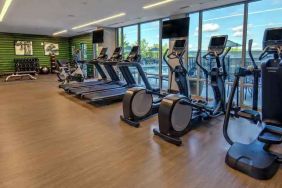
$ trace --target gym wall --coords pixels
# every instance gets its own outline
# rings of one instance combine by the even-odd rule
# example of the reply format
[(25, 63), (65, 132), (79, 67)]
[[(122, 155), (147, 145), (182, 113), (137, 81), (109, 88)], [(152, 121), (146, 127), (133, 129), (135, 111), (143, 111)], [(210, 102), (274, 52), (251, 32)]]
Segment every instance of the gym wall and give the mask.
[(86, 34), (72, 37), (71, 39), (70, 37), (70, 53), (72, 57), (72, 46), (75, 46), (76, 49), (80, 49), (80, 44), (83, 43), (87, 45), (87, 59), (85, 60), (92, 60), (93, 58), (93, 50), (92, 37), (92, 33), (88, 33), (90, 34)]
[[(70, 49), (70, 47), (69, 38), (58, 38), (46, 36), (34, 35), (20, 34), (0, 33), (0, 72), (2, 73), (9, 72), (13, 72), (14, 70), (14, 58), (22, 58), (35, 57), (39, 58), (40, 64), (40, 66), (46, 66), (50, 67), (50, 57), (44, 55), (44, 47), (41, 43), (47, 42), (58, 43), (59, 45), (59, 54), (56, 59), (70, 59), (71, 54)], [(32, 41), (33, 43), (33, 56), (16, 56), (15, 53), (15, 49), (14, 45), (15, 41), (19, 41), (17, 40), (24, 41)]]

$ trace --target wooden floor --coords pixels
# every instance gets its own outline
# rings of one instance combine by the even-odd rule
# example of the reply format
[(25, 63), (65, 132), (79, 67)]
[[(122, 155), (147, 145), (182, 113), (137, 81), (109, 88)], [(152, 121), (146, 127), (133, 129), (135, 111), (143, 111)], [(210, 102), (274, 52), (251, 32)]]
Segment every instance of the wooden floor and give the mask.
[[(158, 126), (157, 117), (151, 119), (143, 123), (141, 128), (137, 129), (127, 126), (118, 119), (122, 112), (120, 103), (101, 107), (94, 107), (65, 94), (57, 88), (55, 77), (43, 76), (37, 81), (22, 81), (6, 83), (0, 82), (0, 187), (28, 188), (57, 187), (84, 187), (98, 188), (102, 187), (123, 188), (206, 188), (271, 187), (282, 188), (282, 168), (271, 181), (257, 181), (226, 166), (224, 162), (225, 155), (229, 146), (225, 141), (222, 134), (222, 119), (218, 119), (203, 125), (190, 133), (183, 138), (184, 143), (182, 147), (173, 146), (152, 135), (152, 129)], [(256, 134), (257, 130), (256, 126), (238, 126), (232, 132), (238, 135), (246, 137), (245, 141), (252, 139), (249, 133)]]

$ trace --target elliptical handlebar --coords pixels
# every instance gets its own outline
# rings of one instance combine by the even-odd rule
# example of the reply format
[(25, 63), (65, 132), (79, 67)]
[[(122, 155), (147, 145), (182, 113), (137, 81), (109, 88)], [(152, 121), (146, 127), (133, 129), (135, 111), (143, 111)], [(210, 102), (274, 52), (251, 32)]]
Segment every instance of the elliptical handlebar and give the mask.
[(231, 51), (232, 47), (228, 47), (227, 49), (222, 56), (222, 66), (224, 78), (225, 81), (226, 79), (228, 74), (226, 68), (225, 59), (229, 52)]
[(187, 70), (184, 66), (182, 58), (185, 52), (184, 50), (180, 53), (178, 54), (177, 52), (173, 51), (172, 53), (168, 54), (169, 50), (170, 49), (167, 49), (164, 54), (163, 57), (163, 59), (168, 66), (171, 72), (173, 72), (174, 69), (169, 63), (166, 59), (166, 57), (170, 59), (176, 59), (180, 60), (178, 61), (180, 66), (187, 72)]
[[(199, 58), (201, 58), (200, 55), (201, 54), (200, 51), (201, 51), (199, 48), (197, 54), (196, 59), (196, 63), (204, 73), (207, 77), (209, 73), (208, 74), (208, 70), (203, 67), (199, 62)], [(205, 58), (206, 60), (206, 58), (209, 54), (209, 53), (203, 56), (203, 58)]]
[(268, 54), (267, 51), (268, 53), (269, 47), (268, 45), (261, 54), (259, 58), (260, 61), (264, 59)]
[(164, 54), (163, 57), (164, 62), (167, 64), (171, 72), (173, 71), (173, 68), (169, 63), (166, 58), (167, 56), (168, 58), (168, 55), (169, 49), (167, 49)]
[(254, 67), (254, 69), (258, 69), (258, 67), (255, 61), (252, 53), (253, 39), (250, 39), (248, 45), (248, 52), (251, 59), (252, 63)]

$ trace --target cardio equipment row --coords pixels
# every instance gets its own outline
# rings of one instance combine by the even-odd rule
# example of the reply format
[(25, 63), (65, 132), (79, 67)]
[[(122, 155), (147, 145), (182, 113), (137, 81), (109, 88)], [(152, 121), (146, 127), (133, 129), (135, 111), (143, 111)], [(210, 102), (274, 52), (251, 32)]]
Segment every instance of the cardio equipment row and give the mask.
[[(276, 152), (271, 151), (271, 145), (278, 145), (282, 143), (282, 114), (280, 109), (282, 105), (281, 90), (282, 92), (282, 28), (276, 28), (272, 29), (267, 29), (263, 40), (264, 50), (259, 59), (263, 63), (260, 70), (252, 56), (252, 40), (249, 41), (249, 55), (252, 62), (252, 66), (245, 68), (238, 68), (235, 73), (235, 79), (227, 102), (226, 104), (225, 82), (228, 76), (226, 70), (225, 59), (232, 47), (228, 43), (228, 35), (212, 37), (209, 44), (208, 53), (202, 57), (209, 63), (215, 62), (216, 65), (209, 70), (199, 63), (200, 55), (200, 49), (198, 52), (196, 63), (205, 76), (206, 82), (206, 86), (210, 83), (214, 97), (213, 103), (208, 101), (208, 88), (206, 87), (206, 101), (192, 99), (189, 90), (189, 81), (187, 80), (188, 72), (183, 63), (183, 57), (186, 47), (186, 40), (176, 40), (170, 54), (167, 50), (163, 58), (164, 62), (168, 65), (171, 74), (170, 77), (172, 82), (173, 75), (178, 87), (178, 93), (171, 93), (171, 87), (167, 92), (162, 92), (158, 89), (151, 89), (139, 87), (135, 87), (131, 88), (127, 91), (123, 100), (123, 115), (120, 119), (132, 126), (136, 127), (140, 127), (140, 121), (144, 120), (158, 113), (159, 128), (153, 130), (154, 134), (168, 142), (180, 146), (182, 143), (180, 137), (184, 135), (191, 130), (202, 121), (225, 115), (223, 132), (226, 139), (231, 146), (226, 156), (226, 164), (235, 169), (257, 179), (270, 179), (275, 175), (279, 168), (282, 161), (282, 155)], [(262, 129), (256, 140), (249, 144), (244, 144), (233, 141), (228, 132), (229, 122), (230, 118), (244, 118), (256, 124), (261, 124)], [(253, 76), (253, 105), (252, 109), (243, 109), (238, 104), (238, 88), (240, 79), (249, 76)], [(262, 82), (262, 113), (258, 112), (258, 91), (260, 78)], [(177, 59), (179, 64), (173, 67), (166, 59), (167, 58), (171, 60)], [(237, 89), (237, 105), (235, 105), (234, 97)], [(268, 57), (267, 63), (262, 61)], [(270, 54), (274, 57), (269, 58)]]
[[(280, 108), (282, 104), (281, 92), (282, 88), (282, 28), (275, 28), (273, 29), (267, 29), (263, 40), (264, 50), (259, 59), (261, 62), (261, 70), (258, 66), (252, 55), (252, 40), (249, 41), (249, 55), (252, 61), (252, 66), (245, 68), (243, 67), (236, 69), (234, 82), (228, 100), (225, 92), (226, 80), (228, 76), (226, 69), (226, 65), (225, 60), (232, 47), (228, 41), (228, 35), (215, 36), (211, 37), (207, 52), (203, 57), (199, 49), (197, 55), (195, 62), (201, 71), (205, 79), (206, 89), (206, 100), (197, 100), (191, 97), (188, 75), (188, 71), (183, 62), (185, 52), (187, 43), (185, 39), (180, 40), (176, 40), (172, 49), (165, 52), (162, 60), (167, 64), (170, 71), (170, 88), (166, 91), (162, 91), (158, 88), (152, 88), (140, 63), (140, 54), (139, 46), (134, 46), (125, 61), (121, 59), (121, 47), (117, 48), (111, 58), (107, 60), (106, 48), (102, 49), (100, 56), (91, 62), (96, 68), (102, 79), (89, 82), (66, 84), (61, 86), (67, 93), (75, 95), (92, 102), (119, 99), (123, 99), (123, 114), (120, 119), (129, 125), (137, 128), (140, 126), (140, 122), (158, 114), (159, 127), (153, 130), (155, 135), (168, 142), (178, 146), (182, 145), (181, 137), (198, 126), (202, 121), (206, 121), (225, 115), (223, 133), (227, 141), (231, 146), (226, 156), (226, 164), (233, 168), (258, 179), (269, 179), (275, 175), (279, 168), (282, 161), (282, 155), (271, 150), (271, 145), (278, 145), (282, 143), (282, 114)], [(259, 124), (263, 127), (256, 140), (249, 144), (243, 144), (232, 140), (229, 134), (229, 122), (231, 118), (243, 118), (248, 120), (255, 124)], [(253, 105), (252, 109), (244, 109), (238, 105), (238, 88), (241, 79), (249, 76), (253, 76)], [(260, 79), (262, 84), (262, 102), (263, 108), (261, 114), (258, 110), (258, 92)], [(130, 68), (135, 68), (144, 86), (138, 85)], [(214, 99), (210, 103), (208, 86), (210, 83), (213, 93)], [(178, 92), (172, 91), (172, 86), (173, 78), (176, 83), (178, 88)], [(203, 63), (199, 63), (201, 58), (212, 68), (206, 68)], [(121, 72), (124, 81), (120, 80), (117, 70)], [(178, 64), (174, 66), (170, 62), (176, 60)], [(234, 99), (237, 90), (237, 100)], [(268, 61), (263, 62), (264, 58)]]
[[(126, 92), (130, 88), (137, 87), (138, 85), (130, 68), (131, 67), (136, 67), (140, 74), (143, 82), (148, 90), (153, 90), (152, 87), (146, 77), (139, 63), (141, 59), (139, 46), (134, 46), (126, 59), (122, 60), (122, 48), (120, 47), (116, 48), (113, 54), (110, 59), (107, 59), (107, 48), (102, 49), (98, 58), (93, 60), (87, 63), (94, 65), (101, 78), (97, 80), (87, 82), (75, 83), (65, 83), (58, 86), (66, 91), (65, 92), (69, 94), (80, 98), (90, 103), (110, 103), (114, 101), (121, 100)], [(123, 80), (120, 79), (119, 73), (121, 73)]]
[[(204, 57), (209, 62), (216, 61), (216, 66), (209, 71), (201, 65), (198, 61), (200, 57), (200, 50), (198, 53), (196, 63), (203, 71), (205, 75), (207, 86), (210, 81), (213, 89), (214, 99), (213, 103), (208, 103), (208, 98), (206, 101), (198, 100), (193, 100), (189, 91), (188, 72), (183, 63), (183, 55), (185, 54), (186, 46), (186, 40), (176, 40), (172, 51), (168, 54), (169, 50), (166, 51), (163, 58), (170, 70), (170, 83), (174, 77), (179, 91), (177, 94), (171, 93), (171, 83), (169, 90), (165, 92), (161, 92), (159, 89), (151, 90), (146, 88), (138, 87), (131, 88), (127, 91), (123, 100), (123, 115), (121, 119), (130, 125), (135, 127), (139, 127), (141, 121), (148, 118), (157, 113), (159, 118), (159, 129), (154, 129), (154, 134), (171, 143), (179, 146), (183, 143), (179, 138), (184, 135), (202, 120), (207, 120), (224, 114), (225, 110), (225, 80), (227, 76), (225, 65), (225, 58), (231, 49), (231, 47), (226, 48), (228, 36), (224, 35), (225, 36), (215, 36), (211, 38), (208, 53)], [(174, 68), (166, 59), (177, 60), (178, 64)], [(208, 96), (208, 89), (205, 94)]]

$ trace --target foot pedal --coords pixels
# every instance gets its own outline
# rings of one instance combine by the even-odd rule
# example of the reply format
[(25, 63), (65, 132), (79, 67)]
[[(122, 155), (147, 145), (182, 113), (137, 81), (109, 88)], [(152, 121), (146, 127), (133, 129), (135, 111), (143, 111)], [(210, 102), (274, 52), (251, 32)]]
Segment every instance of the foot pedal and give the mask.
[(255, 124), (261, 121), (261, 116), (259, 112), (252, 110), (242, 110), (237, 113), (238, 116), (246, 119), (251, 121), (255, 123)]
[(258, 140), (264, 143), (269, 144), (281, 144), (282, 142), (282, 129), (274, 126), (268, 126), (270, 125), (266, 126), (264, 130), (261, 133), (258, 138)]

